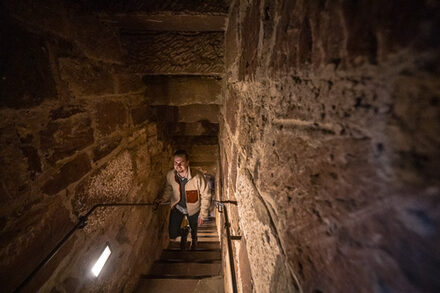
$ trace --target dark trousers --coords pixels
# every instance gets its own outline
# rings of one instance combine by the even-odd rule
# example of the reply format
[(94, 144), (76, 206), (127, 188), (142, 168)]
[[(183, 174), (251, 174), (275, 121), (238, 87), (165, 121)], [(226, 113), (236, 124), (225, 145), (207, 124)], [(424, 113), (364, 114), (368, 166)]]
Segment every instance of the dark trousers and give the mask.
[[(185, 215), (175, 208), (173, 208), (170, 213), (169, 230), (169, 236), (171, 239), (175, 239), (176, 237), (181, 236), (184, 234), (184, 229), (181, 228), (181, 224), (184, 216)], [(197, 228), (199, 212), (197, 212), (197, 213), (191, 216), (187, 216), (189, 224), (191, 228), (191, 233), (192, 239), (197, 239)]]

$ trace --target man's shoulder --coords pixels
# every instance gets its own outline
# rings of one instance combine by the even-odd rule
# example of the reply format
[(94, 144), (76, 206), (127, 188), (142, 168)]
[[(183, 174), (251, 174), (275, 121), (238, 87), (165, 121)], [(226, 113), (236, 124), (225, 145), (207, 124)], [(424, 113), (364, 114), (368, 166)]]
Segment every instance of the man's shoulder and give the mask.
[(170, 169), (172, 170), (168, 171), (166, 177), (169, 178), (174, 178), (174, 169)]

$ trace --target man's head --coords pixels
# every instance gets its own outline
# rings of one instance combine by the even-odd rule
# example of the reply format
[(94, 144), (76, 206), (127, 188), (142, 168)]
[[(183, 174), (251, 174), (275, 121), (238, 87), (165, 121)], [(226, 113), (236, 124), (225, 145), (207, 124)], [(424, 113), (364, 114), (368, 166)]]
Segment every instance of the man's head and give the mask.
[(179, 175), (184, 176), (186, 175), (189, 163), (188, 155), (185, 150), (177, 150), (174, 154), (174, 168)]

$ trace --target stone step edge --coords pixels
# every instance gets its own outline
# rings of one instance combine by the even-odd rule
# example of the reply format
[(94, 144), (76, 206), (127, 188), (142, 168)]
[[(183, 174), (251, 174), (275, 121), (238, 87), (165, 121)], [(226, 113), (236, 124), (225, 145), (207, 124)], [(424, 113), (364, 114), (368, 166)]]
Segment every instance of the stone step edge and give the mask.
[(221, 264), (221, 258), (215, 259), (200, 259), (188, 260), (175, 258), (172, 258), (168, 259), (160, 259), (154, 263), (167, 264), (185, 263), (189, 264), (194, 263), (215, 264)]
[(150, 274), (142, 274), (140, 277), (140, 279), (198, 279), (196, 280), (212, 278), (221, 276), (223, 275), (201, 275), (197, 276), (189, 275), (182, 275), (164, 274), (160, 275)]
[(185, 251), (189, 252), (206, 251), (217, 251), (220, 249), (210, 249), (198, 248), (195, 250), (189, 250), (191, 249), (183, 250), (179, 248), (181, 247), (175, 248), (168, 248), (165, 250), (170, 251), (180, 251), (185, 252)]
[[(219, 247), (218, 249), (214, 248), (209, 248), (211, 249), (205, 249), (201, 250), (203, 249), (197, 250), (182, 250), (182, 253), (186, 253), (187, 254), (197, 252), (213, 251), (216, 252), (221, 253), (221, 249)], [(167, 249), (169, 248), (165, 249), (162, 251), (173, 252), (177, 250), (181, 250), (179, 249)]]

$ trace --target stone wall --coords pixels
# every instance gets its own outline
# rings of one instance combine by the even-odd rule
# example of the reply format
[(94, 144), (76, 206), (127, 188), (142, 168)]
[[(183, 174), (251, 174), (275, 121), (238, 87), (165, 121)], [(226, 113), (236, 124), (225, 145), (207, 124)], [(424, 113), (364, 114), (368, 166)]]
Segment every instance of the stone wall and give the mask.
[[(1, 9), (1, 35), (0, 140), (0, 182), (0, 281), (3, 291), (10, 292), (23, 280), (90, 208), (95, 204), (105, 202), (151, 202), (160, 190), (165, 172), (170, 166), (171, 149), (157, 125), (152, 121), (149, 106), (143, 98), (145, 89), (141, 76), (120, 72), (122, 54), (116, 33), (71, 2), (47, 1), (38, 4), (33, 1), (3, 1)], [(117, 207), (97, 210), (89, 219), (89, 223), (83, 230), (77, 231), (55, 257), (32, 281), (27, 291), (34, 292), (40, 287), (43, 292), (63, 292), (130, 291), (139, 277), (134, 273), (145, 272), (165, 244), (164, 225), (166, 218), (166, 209), (153, 213), (151, 207)], [(90, 277), (90, 266), (105, 247), (107, 241), (113, 251), (108, 264), (98, 279)]]
[(256, 1), (235, 1), (231, 7), (225, 40), (226, 92), (221, 124), (222, 195), (224, 199), (237, 199), (239, 208), (231, 208), (233, 235), (243, 234), (243, 240), (234, 242), (239, 289), (244, 292), (433, 292), (439, 292), (440, 256), (438, 252), (440, 215), (440, 138), (439, 26), (440, 5), (431, 1)]

